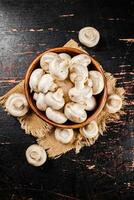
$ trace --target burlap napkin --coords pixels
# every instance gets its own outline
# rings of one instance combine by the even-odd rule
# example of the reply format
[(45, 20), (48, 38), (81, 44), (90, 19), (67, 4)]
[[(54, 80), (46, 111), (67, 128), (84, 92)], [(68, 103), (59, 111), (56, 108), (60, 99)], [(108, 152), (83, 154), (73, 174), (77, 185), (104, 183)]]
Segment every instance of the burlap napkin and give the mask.
[[(95, 138), (88, 140), (90, 139), (85, 139), (80, 135), (78, 130), (75, 130), (75, 136), (70, 144), (63, 144), (57, 141), (54, 136), (53, 131), (54, 133), (54, 127), (45, 122), (41, 119), (31, 110), (29, 110), (29, 111), (25, 116), (17, 118), (21, 124), (21, 128), (24, 129), (26, 134), (30, 134), (36, 137), (37, 143), (43, 147), (47, 152), (49, 157), (51, 157), (55, 158), (72, 149), (76, 149), (76, 153), (78, 153), (80, 149), (84, 146), (89, 146), (93, 144), (97, 140), (99, 135)], [(108, 113), (104, 108), (99, 115), (96, 120), (99, 128), (99, 134), (102, 135), (105, 130), (106, 132), (106, 124), (112, 121), (119, 119), (120, 115), (123, 114), (123, 111), (119, 111), (118, 113), (112, 114)], [(109, 73), (104, 72), (106, 73), (105, 74), (107, 82), (108, 91), (108, 95), (113, 94), (118, 94), (123, 100), (124, 98), (124, 89), (122, 88), (117, 88), (116, 85), (116, 79)], [(24, 93), (24, 80), (21, 81), (21, 82), (5, 94), (4, 96), (0, 97), (0, 104), (4, 109), (5, 107), (5, 103), (7, 98), (13, 93), (17, 92), (25, 94)], [(67, 47), (71, 47), (80, 49), (84, 51), (81, 47), (78, 46), (78, 43), (71, 39), (63, 46)]]

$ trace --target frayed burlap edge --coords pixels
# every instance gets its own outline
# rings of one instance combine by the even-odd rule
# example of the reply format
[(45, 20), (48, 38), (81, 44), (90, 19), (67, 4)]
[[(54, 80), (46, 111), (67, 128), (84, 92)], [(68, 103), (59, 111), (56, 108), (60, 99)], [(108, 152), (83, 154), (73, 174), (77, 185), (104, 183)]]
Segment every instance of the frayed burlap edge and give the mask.
[[(96, 120), (99, 128), (99, 133), (97, 137), (89, 140), (84, 138), (79, 134), (79, 130), (75, 130), (75, 135), (71, 143), (67, 144), (63, 144), (57, 141), (54, 136), (54, 127), (53, 127), (45, 122), (36, 115), (30, 110), (29, 111), (25, 116), (17, 118), (21, 124), (21, 128), (24, 129), (26, 134), (30, 134), (37, 138), (37, 143), (47, 150), (48, 156), (51, 157), (56, 158), (63, 154), (72, 149), (76, 149), (75, 150), (77, 154), (83, 146), (89, 146), (95, 143), (95, 142), (98, 138), (100, 134), (103, 135), (103, 132), (106, 131), (106, 124), (112, 121), (117, 120), (119, 119), (121, 114), (123, 114), (123, 111), (113, 114), (108, 113), (105, 108), (104, 108), (97, 118)], [(123, 93), (124, 95), (124, 89), (122, 88), (117, 88), (116, 85), (116, 79), (109, 73), (105, 73), (106, 79), (107, 80), (108, 94), (117, 94), (122, 98), (124, 103), (124, 98)], [(11, 94), (16, 92), (25, 94), (24, 93), (24, 80), (21, 81), (21, 82), (5, 94), (4, 96), (0, 97), (0, 104), (5, 110), (5, 104), (6, 100)], [(84, 51), (82, 48), (78, 46), (78, 43), (71, 39), (71, 40), (67, 42), (64, 46), (69, 47), (77, 48), (82, 50)]]

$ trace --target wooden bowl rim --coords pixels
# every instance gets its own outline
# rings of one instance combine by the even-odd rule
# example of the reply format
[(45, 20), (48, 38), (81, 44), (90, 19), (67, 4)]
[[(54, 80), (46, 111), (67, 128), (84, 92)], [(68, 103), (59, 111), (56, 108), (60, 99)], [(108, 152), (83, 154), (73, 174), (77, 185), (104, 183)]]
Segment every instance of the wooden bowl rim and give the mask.
[[(54, 126), (61, 128), (70, 128), (74, 129), (82, 127), (88, 124), (97, 117), (104, 107), (106, 102), (107, 96), (107, 87), (106, 80), (103, 69), (99, 63), (87, 53), (81, 50), (75, 48), (69, 47), (56, 47), (58, 48), (53, 48), (46, 51), (37, 56), (32, 62), (29, 66), (27, 71), (26, 72), (24, 80), (24, 91), (28, 102), (30, 107), (38, 117), (42, 119), (44, 121)], [(59, 124), (54, 122), (50, 120), (46, 117), (45, 113), (43, 113), (34, 106), (33, 101), (34, 101), (30, 92), (29, 87), (29, 79), (32, 72), (36, 67), (36, 65), (39, 61), (42, 55), (47, 52), (54, 52), (58, 53), (65, 52), (71, 52), (77, 54), (86, 54), (90, 56), (91, 60), (91, 61), (96, 68), (102, 75), (104, 79), (105, 84), (104, 85), (103, 93), (102, 98), (100, 102), (99, 106), (94, 113), (83, 122), (82, 123), (66, 124)]]

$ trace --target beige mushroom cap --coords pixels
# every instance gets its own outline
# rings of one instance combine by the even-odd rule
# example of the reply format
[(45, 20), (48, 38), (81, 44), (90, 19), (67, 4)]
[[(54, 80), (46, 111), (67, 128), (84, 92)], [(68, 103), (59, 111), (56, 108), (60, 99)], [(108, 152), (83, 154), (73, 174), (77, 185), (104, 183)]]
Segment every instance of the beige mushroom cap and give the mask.
[(95, 28), (91, 27), (86, 27), (82, 28), (79, 32), (78, 37), (80, 42), (86, 46), (89, 47), (93, 47), (97, 45), (100, 39), (100, 35), (99, 33)]
[(56, 140), (57, 140), (62, 143), (65, 144), (67, 144), (72, 141), (74, 134), (74, 133), (73, 129), (64, 129), (56, 128), (55, 131), (55, 136)]
[(77, 123), (81, 123), (87, 119), (87, 114), (82, 105), (78, 103), (70, 102), (66, 104), (64, 108), (64, 112), (66, 116), (69, 120), (74, 122)]
[(88, 99), (82, 100), (84, 101), (80, 104), (82, 104), (84, 109), (88, 111), (91, 111), (95, 109), (97, 104), (96, 100), (94, 96), (92, 96)]
[(33, 91), (38, 92), (38, 84), (40, 80), (43, 75), (44, 71), (43, 73), (43, 69), (39, 68), (37, 69), (35, 69), (32, 73), (30, 77), (29, 84), (31, 92)]
[(85, 67), (86, 67), (91, 63), (91, 59), (89, 55), (85, 54), (80, 54), (78, 55), (73, 57), (70, 62), (70, 66), (73, 66), (75, 64), (80, 64), (84, 66)]
[(36, 100), (36, 105), (39, 110), (44, 111), (46, 110), (47, 106), (45, 99), (45, 94), (41, 93), (39, 93)]
[(61, 112), (53, 109), (49, 107), (46, 109), (46, 115), (48, 118), (49, 119), (54, 122), (59, 123), (57, 124), (62, 124), (66, 122), (67, 120), (66, 115), (65, 117), (64, 113)]
[(122, 101), (121, 97), (116, 94), (112, 94), (114, 95), (110, 95), (107, 100), (106, 107), (107, 111), (110, 113), (115, 113), (119, 111), (121, 109), (122, 105)]
[(67, 78), (68, 74), (68, 66), (69, 68), (68, 64), (68, 61), (67, 60), (63, 60), (60, 58), (56, 58), (58, 59), (54, 59), (49, 65), (49, 71), (50, 73), (55, 79), (60, 80), (65, 80)]
[(25, 96), (23, 94), (19, 93), (15, 93), (11, 94), (8, 98), (5, 103), (6, 111), (13, 116), (18, 117), (24, 116), (28, 111), (29, 110), (28, 103)]
[(53, 84), (53, 79), (51, 75), (49, 74), (44, 74), (41, 78), (38, 84), (38, 91), (40, 92), (47, 93), (49, 89), (50, 89)]
[(65, 53), (60, 53), (59, 56), (62, 60), (67, 60), (69, 63), (71, 59), (71, 56), (69, 54)]
[(81, 128), (80, 129), (80, 133), (85, 137), (89, 139), (96, 138), (98, 135), (98, 130), (99, 132), (98, 127), (98, 126), (96, 122), (97, 121), (91, 121), (89, 124)]
[(58, 54), (57, 54), (53, 52), (47, 52), (43, 54), (40, 60), (40, 65), (43, 70), (48, 71), (50, 62), (54, 59), (57, 58), (58, 58)]
[(46, 162), (47, 158), (47, 156), (46, 151), (43, 149), (44, 148), (36, 144), (32, 144), (34, 145), (29, 146), (26, 151), (26, 158), (29, 164), (30, 164), (37, 167), (42, 165)]
[(98, 71), (94, 70), (90, 70), (92, 71), (89, 71), (89, 78), (92, 80), (93, 84), (93, 88), (92, 86), (93, 91), (93, 95), (97, 95), (97, 94), (101, 93), (104, 88), (104, 80), (102, 74)]

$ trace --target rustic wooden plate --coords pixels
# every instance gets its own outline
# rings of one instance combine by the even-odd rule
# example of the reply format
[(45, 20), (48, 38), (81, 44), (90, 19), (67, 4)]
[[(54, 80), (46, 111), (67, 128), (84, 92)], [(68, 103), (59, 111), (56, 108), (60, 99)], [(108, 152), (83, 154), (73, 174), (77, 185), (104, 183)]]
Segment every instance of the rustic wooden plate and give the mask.
[[(31, 92), (30, 94), (29, 81), (30, 77), (33, 70), (40, 67), (40, 59), (43, 54), (47, 52), (45, 52), (36, 57), (30, 65), (26, 73), (25, 78), (24, 86), (25, 90), (26, 97), (29, 104), (32, 110), (43, 120), (48, 123), (57, 127), (64, 128), (78, 128), (82, 127), (86, 125), (97, 117), (104, 107), (105, 103), (106, 103), (107, 93), (107, 89), (106, 80), (104, 74), (104, 72), (101, 66), (95, 59), (90, 56), (92, 61), (90, 65), (90, 69), (98, 70), (102, 75), (104, 79), (105, 83), (105, 85), (103, 91), (98, 95), (96, 95), (97, 105), (98, 105), (96, 109), (95, 110), (91, 112), (87, 112), (88, 116), (88, 117), (84, 122), (77, 124), (79, 123), (75, 123), (68, 120), (65, 124), (59, 124), (54, 122), (50, 120), (46, 117), (45, 112), (40, 111), (36, 106), (35, 101), (34, 102)], [(84, 53), (83, 51), (74, 48), (66, 47), (57, 47), (59, 48), (54, 48), (47, 51), (48, 52), (63, 53), (67, 53), (72, 56), (73, 56)]]

